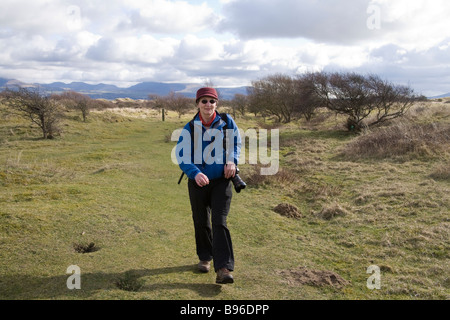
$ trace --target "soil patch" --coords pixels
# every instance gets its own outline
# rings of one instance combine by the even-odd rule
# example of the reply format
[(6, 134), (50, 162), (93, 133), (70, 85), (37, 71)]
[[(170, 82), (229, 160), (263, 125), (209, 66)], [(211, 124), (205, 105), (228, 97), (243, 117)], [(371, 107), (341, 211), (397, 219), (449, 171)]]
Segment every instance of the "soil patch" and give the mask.
[(350, 282), (346, 280), (336, 273), (331, 271), (326, 271), (310, 269), (305, 267), (298, 267), (300, 268), (289, 270), (283, 270), (278, 273), (283, 276), (290, 285), (300, 285), (323, 286), (330, 286), (335, 288), (340, 289), (344, 287), (350, 283)]
[(74, 243), (73, 246), (74, 250), (78, 253), (89, 253), (94, 252), (100, 250), (100, 248), (93, 242), (89, 242), (91, 243)]
[(282, 203), (278, 205), (272, 210), (279, 214), (286, 217), (291, 218), (298, 219), (302, 217), (302, 215), (299, 211), (298, 208), (290, 204), (286, 203)]

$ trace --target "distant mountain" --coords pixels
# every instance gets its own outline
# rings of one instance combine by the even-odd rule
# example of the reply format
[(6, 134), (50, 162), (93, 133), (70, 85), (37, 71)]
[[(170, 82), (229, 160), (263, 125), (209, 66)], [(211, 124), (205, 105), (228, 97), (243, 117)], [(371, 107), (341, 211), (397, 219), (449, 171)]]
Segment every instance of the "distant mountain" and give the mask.
[(6, 85), (9, 80), (4, 78), (0, 78), (0, 88), (2, 88)]
[(445, 93), (447, 94), (438, 95), (440, 96), (429, 97), (429, 99), (434, 99), (445, 98), (450, 97), (450, 93)]
[(16, 87), (35, 87), (35, 85), (22, 82), (18, 80), (12, 79), (0, 78), (0, 90), (2, 90), (7, 87), (13, 88)]
[[(103, 83), (93, 85), (82, 82), (74, 82), (70, 83), (56, 82), (48, 84), (41, 84), (37, 83), (31, 84), (12, 79), (0, 78), (0, 91), (7, 87), (31, 87), (40, 88), (45, 92), (58, 94), (70, 90), (85, 94), (95, 99), (103, 98), (104, 99), (113, 100), (118, 98), (147, 99), (150, 94), (160, 95), (163, 96), (168, 94), (172, 91), (180, 93), (188, 97), (195, 97), (196, 90), (202, 85), (179, 83), (146, 82), (142, 82), (127, 88), (120, 88), (114, 85), (103, 84)], [(235, 93), (246, 94), (248, 87), (238, 87), (234, 88), (217, 88), (220, 92), (222, 99), (232, 100)]]
[(144, 82), (127, 88), (128, 93), (129, 92), (140, 92), (144, 93), (148, 96), (150, 94), (166, 95), (170, 93), (172, 91), (177, 92), (181, 91), (185, 89), (187, 85), (185, 84), (181, 84), (177, 83), (171, 84), (156, 82)]
[(104, 84), (102, 83), (94, 85), (87, 84), (82, 82), (73, 82), (69, 84), (67, 84), (60, 82), (56, 82), (46, 85), (39, 85), (41, 86), (49, 88), (53, 88), (61, 90), (61, 89), (65, 90), (82, 91), (119, 91), (121, 90), (117, 86)]

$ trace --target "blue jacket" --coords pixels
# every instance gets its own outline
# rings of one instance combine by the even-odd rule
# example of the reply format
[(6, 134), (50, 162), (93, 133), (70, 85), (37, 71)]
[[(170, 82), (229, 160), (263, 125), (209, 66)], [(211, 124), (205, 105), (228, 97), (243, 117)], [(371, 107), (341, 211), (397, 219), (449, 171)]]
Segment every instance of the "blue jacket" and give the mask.
[[(193, 120), (185, 125), (181, 133), (175, 150), (177, 161), (181, 169), (189, 178), (194, 180), (196, 175), (201, 172), (205, 174), (210, 180), (219, 178), (224, 175), (224, 165), (229, 161), (233, 161), (237, 166), (241, 148), (241, 139), (238, 127), (232, 118), (227, 114), (227, 124), (223, 121), (220, 115), (216, 111), (216, 116), (212, 123), (210, 128), (206, 129), (202, 124), (198, 113)], [(227, 151), (224, 150), (224, 128), (226, 125), (226, 139), (229, 143), (225, 143)]]

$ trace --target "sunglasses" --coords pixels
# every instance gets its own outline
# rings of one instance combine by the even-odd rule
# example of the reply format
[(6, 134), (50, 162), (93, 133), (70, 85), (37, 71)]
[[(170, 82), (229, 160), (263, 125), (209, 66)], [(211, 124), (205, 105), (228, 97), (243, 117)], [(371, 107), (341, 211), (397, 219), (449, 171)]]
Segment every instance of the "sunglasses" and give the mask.
[[(215, 100), (209, 100), (210, 104), (214, 104), (218, 102)], [(205, 100), (201, 100), (202, 104), (207, 104), (208, 102), (208, 100), (204, 99)]]

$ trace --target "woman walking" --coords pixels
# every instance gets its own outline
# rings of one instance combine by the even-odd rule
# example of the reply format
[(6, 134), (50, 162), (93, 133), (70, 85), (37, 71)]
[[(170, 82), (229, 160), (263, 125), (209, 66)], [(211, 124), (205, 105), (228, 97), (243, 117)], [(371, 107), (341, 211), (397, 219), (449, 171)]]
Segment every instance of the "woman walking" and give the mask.
[(198, 268), (201, 272), (209, 272), (213, 260), (214, 269), (217, 274), (216, 283), (233, 283), (234, 279), (231, 273), (234, 269), (234, 253), (230, 233), (226, 222), (230, 207), (232, 196), (232, 190), (230, 181), (235, 175), (240, 153), (241, 141), (237, 125), (229, 115), (221, 115), (216, 111), (219, 101), (217, 91), (213, 88), (202, 88), (197, 91), (196, 98), (196, 104), (199, 110), (194, 119), (185, 125), (186, 134), (182, 134), (178, 142), (176, 152), (179, 166), (189, 179), (188, 184), (189, 197), (191, 205), (195, 233), (196, 251), (199, 259)]

